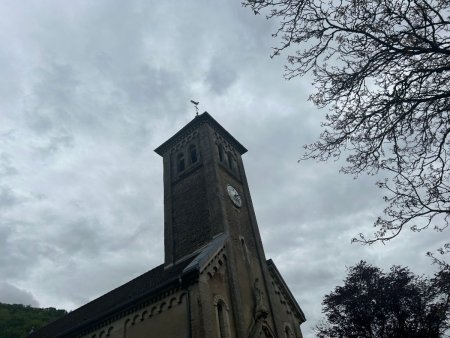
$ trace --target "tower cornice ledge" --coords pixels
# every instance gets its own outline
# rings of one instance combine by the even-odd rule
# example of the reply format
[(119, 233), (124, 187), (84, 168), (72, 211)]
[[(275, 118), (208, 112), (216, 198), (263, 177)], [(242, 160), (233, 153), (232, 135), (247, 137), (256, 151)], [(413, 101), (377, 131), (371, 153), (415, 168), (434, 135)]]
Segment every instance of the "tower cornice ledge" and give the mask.
[(247, 149), (239, 142), (227, 131), (207, 112), (205, 112), (196, 117), (173, 136), (153, 151), (162, 156), (177, 143), (196, 129), (197, 129), (199, 125), (205, 123), (209, 124), (212, 128), (220, 133), (229, 143), (235, 147), (235, 148), (241, 155), (247, 152)]

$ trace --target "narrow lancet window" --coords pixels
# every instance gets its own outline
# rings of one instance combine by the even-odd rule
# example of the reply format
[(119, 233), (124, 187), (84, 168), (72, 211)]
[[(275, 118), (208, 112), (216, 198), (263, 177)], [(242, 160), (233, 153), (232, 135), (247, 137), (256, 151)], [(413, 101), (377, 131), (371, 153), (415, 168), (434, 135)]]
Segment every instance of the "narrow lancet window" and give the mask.
[(219, 157), (220, 162), (223, 162), (224, 160), (224, 151), (222, 145), (219, 144), (217, 147), (218, 147), (218, 151)]
[(245, 241), (245, 239), (241, 237), (240, 240), (241, 240), (241, 244), (245, 259), (248, 261), (246, 262), (250, 262), (249, 259), (248, 255), (248, 251)]
[(177, 156), (177, 171), (178, 173), (184, 170), (185, 168), (185, 163), (184, 154), (180, 153)]
[(189, 148), (190, 158), (192, 164), (197, 162), (198, 158), (197, 149), (195, 145), (191, 145)]
[(228, 320), (225, 305), (221, 300), (217, 304), (217, 314), (219, 330), (219, 337), (222, 338), (229, 338)]
[(288, 338), (292, 338), (291, 331), (289, 327), (289, 326), (286, 325), (285, 328), (285, 337)]
[(229, 153), (227, 154), (228, 160), (228, 165), (231, 170), (235, 169), (234, 168), (234, 164), (233, 157), (231, 153)]

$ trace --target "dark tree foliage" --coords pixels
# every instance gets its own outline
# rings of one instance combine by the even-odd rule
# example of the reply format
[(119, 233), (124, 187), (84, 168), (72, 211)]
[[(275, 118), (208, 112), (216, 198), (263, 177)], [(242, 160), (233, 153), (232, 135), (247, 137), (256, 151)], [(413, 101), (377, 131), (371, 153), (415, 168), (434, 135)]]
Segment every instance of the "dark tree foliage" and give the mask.
[(27, 337), (33, 328), (36, 330), (68, 313), (64, 310), (58, 310), (54, 308), (35, 308), (18, 304), (4, 304), (0, 303), (0, 338), (23, 338)]
[[(285, 50), (289, 55), (285, 76), (290, 79), (312, 71), (317, 92), (310, 97), (318, 107), (329, 107), (330, 113), (323, 124), (323, 130), (318, 141), (306, 147), (304, 158), (324, 161), (345, 154), (347, 162), (342, 171), (356, 176), (364, 172), (374, 174), (383, 171), (389, 179), (378, 182), (379, 187), (385, 189), (387, 206), (384, 215), (376, 221), (377, 231), (374, 237), (366, 238), (362, 235), (358, 240), (368, 243), (388, 240), (398, 235), (405, 225), (417, 231), (430, 227), (440, 231), (449, 226), (450, 206), (450, 138), (450, 0), (248, 0), (243, 4), (252, 8), (256, 14), (263, 12), (280, 23), (274, 35), (282, 40), (280, 46), (274, 49), (274, 56)], [(442, 251), (450, 250), (448, 244)]]
[(430, 279), (414, 275), (406, 267), (393, 266), (387, 274), (378, 268), (361, 261), (356, 265), (348, 269), (348, 274), (344, 282), (344, 286), (339, 286), (332, 292), (325, 297), (322, 303), (326, 321), (316, 326), (316, 332), (319, 338), (331, 337), (348, 338), (363, 338), (367, 337), (388, 338), (433, 338), (442, 337), (443, 333), (450, 328), (450, 272), (444, 269)]

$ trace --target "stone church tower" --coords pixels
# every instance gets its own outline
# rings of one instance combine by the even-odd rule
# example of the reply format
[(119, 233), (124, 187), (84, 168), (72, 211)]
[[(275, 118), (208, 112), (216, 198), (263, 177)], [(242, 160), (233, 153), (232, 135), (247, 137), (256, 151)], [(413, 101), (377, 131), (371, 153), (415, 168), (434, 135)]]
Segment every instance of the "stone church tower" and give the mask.
[(140, 338), (244, 338), (262, 337), (285, 338), (302, 338), (300, 324), (305, 321), (304, 314), (285, 283), (272, 260), (266, 260), (241, 157), (247, 150), (206, 112), (195, 118), (178, 132), (155, 150), (163, 158), (164, 172), (164, 226), (165, 262), (159, 266), (74, 311), (34, 333), (29, 337)]

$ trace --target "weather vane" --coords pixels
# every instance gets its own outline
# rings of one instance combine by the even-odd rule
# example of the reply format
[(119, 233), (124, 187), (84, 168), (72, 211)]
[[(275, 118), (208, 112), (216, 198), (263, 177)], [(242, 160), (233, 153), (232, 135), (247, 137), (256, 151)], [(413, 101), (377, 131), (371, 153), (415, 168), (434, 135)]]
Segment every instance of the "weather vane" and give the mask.
[(190, 100), (191, 103), (195, 106), (196, 112), (196, 116), (198, 116), (198, 111), (199, 113), (198, 107), (199, 101)]

